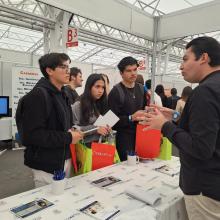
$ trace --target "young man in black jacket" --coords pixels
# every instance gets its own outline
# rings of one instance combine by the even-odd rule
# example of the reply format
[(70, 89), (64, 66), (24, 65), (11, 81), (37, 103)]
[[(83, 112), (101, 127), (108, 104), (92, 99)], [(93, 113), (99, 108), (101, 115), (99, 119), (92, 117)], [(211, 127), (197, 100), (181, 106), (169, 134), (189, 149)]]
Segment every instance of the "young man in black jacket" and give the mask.
[[(23, 113), (23, 142), (26, 147), (24, 155), (24, 164), (32, 168), (36, 187), (42, 186), (51, 183), (54, 171), (65, 169), (65, 171), (69, 171), (71, 166), (70, 144), (75, 143), (82, 138), (82, 134), (80, 132), (71, 130), (72, 124), (71, 109), (67, 99), (61, 89), (65, 83), (69, 82), (69, 68), (70, 60), (69, 56), (63, 53), (52, 53), (42, 56), (39, 60), (40, 70), (44, 76), (38, 82), (30, 93), (24, 98)], [(67, 173), (67, 177), (71, 174)]]
[(137, 117), (143, 116), (143, 110), (146, 104), (146, 98), (144, 92), (144, 88), (142, 84), (135, 83), (137, 76), (137, 71), (138, 65), (137, 60), (132, 57), (125, 57), (118, 63), (118, 68), (122, 77), (122, 81), (114, 87), (109, 94), (108, 100), (109, 108), (118, 116), (120, 120), (114, 127), (115, 130), (117, 130), (116, 139), (116, 145), (121, 161), (127, 160), (127, 155), (128, 151), (135, 150), (136, 130), (137, 121), (138, 121)]
[(161, 129), (162, 133), (179, 149), (181, 166), (180, 175), (180, 186), (185, 195), (185, 201), (188, 214), (190, 220), (220, 219), (220, 44), (214, 39), (210, 37), (200, 37), (193, 40), (187, 44), (185, 54), (180, 69), (185, 80), (191, 83), (199, 83), (190, 96), (187, 101), (182, 114), (178, 126), (170, 121), (173, 111), (165, 108), (155, 108), (155, 114), (145, 114), (145, 124), (150, 125), (149, 129)]
[(75, 102), (79, 97), (78, 93), (76, 92), (76, 88), (81, 87), (82, 87), (82, 83), (83, 81), (82, 77), (82, 73), (80, 69), (76, 67), (72, 67), (71, 69), (70, 67), (70, 73), (68, 85), (67, 85), (64, 87), (63, 87), (66, 94), (68, 98), (71, 105), (73, 105)]

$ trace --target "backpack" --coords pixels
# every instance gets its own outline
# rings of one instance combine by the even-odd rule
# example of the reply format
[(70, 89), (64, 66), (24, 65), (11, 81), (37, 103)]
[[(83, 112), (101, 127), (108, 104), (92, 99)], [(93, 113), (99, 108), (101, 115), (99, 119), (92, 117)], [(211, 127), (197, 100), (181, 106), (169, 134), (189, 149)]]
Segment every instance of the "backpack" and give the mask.
[[(25, 99), (26, 99), (29, 93), (20, 98), (18, 103), (16, 112), (15, 117), (15, 119), (20, 140), (22, 145), (23, 145), (23, 126), (24, 110), (23, 111)], [(42, 87), (35, 87), (39, 89), (43, 92), (45, 99), (46, 103), (47, 117), (49, 117), (51, 108), (53, 108), (48, 104), (51, 102), (49, 96), (49, 95), (46, 89)]]
[[(115, 86), (119, 93), (120, 102), (123, 106), (125, 99), (125, 95), (121, 85), (121, 83), (116, 84)], [(141, 92), (142, 96), (144, 96), (144, 87), (139, 83), (137, 83)]]

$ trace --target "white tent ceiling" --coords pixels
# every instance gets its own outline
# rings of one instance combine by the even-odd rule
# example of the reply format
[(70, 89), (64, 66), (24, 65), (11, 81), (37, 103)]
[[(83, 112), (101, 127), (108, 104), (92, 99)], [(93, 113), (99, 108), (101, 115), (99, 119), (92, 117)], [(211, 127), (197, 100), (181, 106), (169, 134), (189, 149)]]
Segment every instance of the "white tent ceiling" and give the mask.
[[(96, 65), (112, 66), (116, 66), (118, 61), (125, 56), (132, 55), (139, 59), (143, 59), (143, 54), (137, 54), (131, 51), (121, 51), (120, 48), (116, 49), (111, 49), (105, 46), (81, 40), (80, 39), (78, 47), (69, 49), (68, 52), (72, 59), (78, 61), (92, 63)], [(0, 23), (0, 48), (2, 48), (20, 51), (29, 52), (33, 52), (36, 54), (43, 54), (43, 50), (42, 46), (37, 46), (42, 44), (43, 36), (42, 32), (24, 28), (5, 23)], [(142, 10), (153, 15), (159, 15), (172, 13), (176, 11), (213, 1), (207, 0), (140, 0), (142, 1), (134, 0), (126, 0), (126, 4), (123, 0), (118, 0), (115, 2), (120, 2), (124, 5), (128, 5), (132, 8), (137, 8), (137, 12)], [(44, 9), (44, 4), (42, 4), (33, 0), (4, 0), (0, 1), (0, 6), (4, 5), (22, 10), (41, 16), (46, 16), (46, 13)], [(171, 74), (178, 75), (178, 64), (169, 62), (169, 68), (168, 73)], [(124, 33), (116, 30), (111, 32), (113, 37), (117, 39)], [(90, 23), (92, 24), (88, 26), (91, 31), (97, 32), (97, 25)], [(215, 32), (208, 35), (214, 36), (219, 40), (219, 32)], [(146, 47), (152, 48), (151, 42), (143, 42)], [(184, 38), (185, 42), (189, 41), (192, 37)], [(182, 51), (180, 50), (178, 56), (181, 56)], [(0, 11), (0, 17), (4, 15)], [(145, 40), (140, 38), (139, 40)], [(177, 50), (174, 47), (173, 50)], [(160, 66), (163, 68), (163, 65)], [(163, 69), (160, 71), (163, 72)]]
[(131, 4), (137, 7), (142, 10), (154, 15), (160, 15), (167, 14), (191, 7), (205, 3), (212, 1), (210, 0), (124, 0)]

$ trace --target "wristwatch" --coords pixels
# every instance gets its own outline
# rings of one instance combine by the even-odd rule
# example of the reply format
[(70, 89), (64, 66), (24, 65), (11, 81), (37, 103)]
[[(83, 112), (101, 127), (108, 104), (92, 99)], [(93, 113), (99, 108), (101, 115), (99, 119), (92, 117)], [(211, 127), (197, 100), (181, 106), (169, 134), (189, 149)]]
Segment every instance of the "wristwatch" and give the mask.
[(129, 118), (129, 122), (133, 122), (132, 119), (132, 115), (129, 115), (128, 118)]
[(180, 113), (178, 111), (174, 111), (172, 115), (172, 119), (174, 122), (178, 121), (180, 117)]

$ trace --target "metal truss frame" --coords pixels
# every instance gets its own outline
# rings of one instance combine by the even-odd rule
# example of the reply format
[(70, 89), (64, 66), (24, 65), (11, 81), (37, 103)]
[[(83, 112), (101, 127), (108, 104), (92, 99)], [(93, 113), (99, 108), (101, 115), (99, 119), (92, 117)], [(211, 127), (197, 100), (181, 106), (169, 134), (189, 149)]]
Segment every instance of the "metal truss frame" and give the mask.
[[(149, 13), (149, 9), (153, 12), (151, 14), (154, 16), (160, 16), (165, 14), (165, 13), (158, 9), (157, 8), (160, 2), (160, 0), (152, 0), (151, 2), (147, 3), (143, 2), (145, 1), (139, 0), (134, 0), (136, 1), (132, 4), (135, 6), (144, 11), (145, 11)], [(147, 8), (148, 10), (146, 10)]]
[[(29, 35), (21, 35), (21, 33), (13, 33), (10, 29), (10, 25), (6, 31), (0, 31), (0, 39), (6, 36), (10, 39), (16, 38), (28, 43), (33, 43), (28, 48), (21, 45), (17, 45), (25, 52), (29, 52), (33, 54), (38, 52), (45, 44), (50, 35), (49, 35), (48, 30), (55, 30), (57, 23), (56, 18), (60, 16), (60, 10), (54, 8), (34, 0), (0, 0), (0, 22), (39, 31), (45, 35), (37, 39)], [(90, 43), (97, 45), (96, 48), (78, 57), (77, 61), (84, 61), (88, 60), (93, 56), (102, 52), (107, 48), (111, 48), (117, 50), (139, 55), (148, 55), (150, 58), (153, 54), (153, 42), (147, 39), (136, 36), (103, 24), (75, 14), (74, 15), (69, 26), (78, 28), (79, 32), (79, 41)], [(156, 57), (162, 62), (170, 61), (180, 63), (182, 58), (184, 47), (187, 42), (186, 38), (176, 39), (176, 40), (160, 42), (160, 47), (156, 44)], [(136, 0), (133, 5), (133, 7), (137, 7), (145, 11), (147, 7), (152, 9), (152, 15), (156, 16), (160, 16), (165, 13), (157, 9), (160, 0), (151, 0), (151, 2), (147, 4), (142, 0)], [(8, 48), (12, 50), (13, 46), (8, 44)]]

